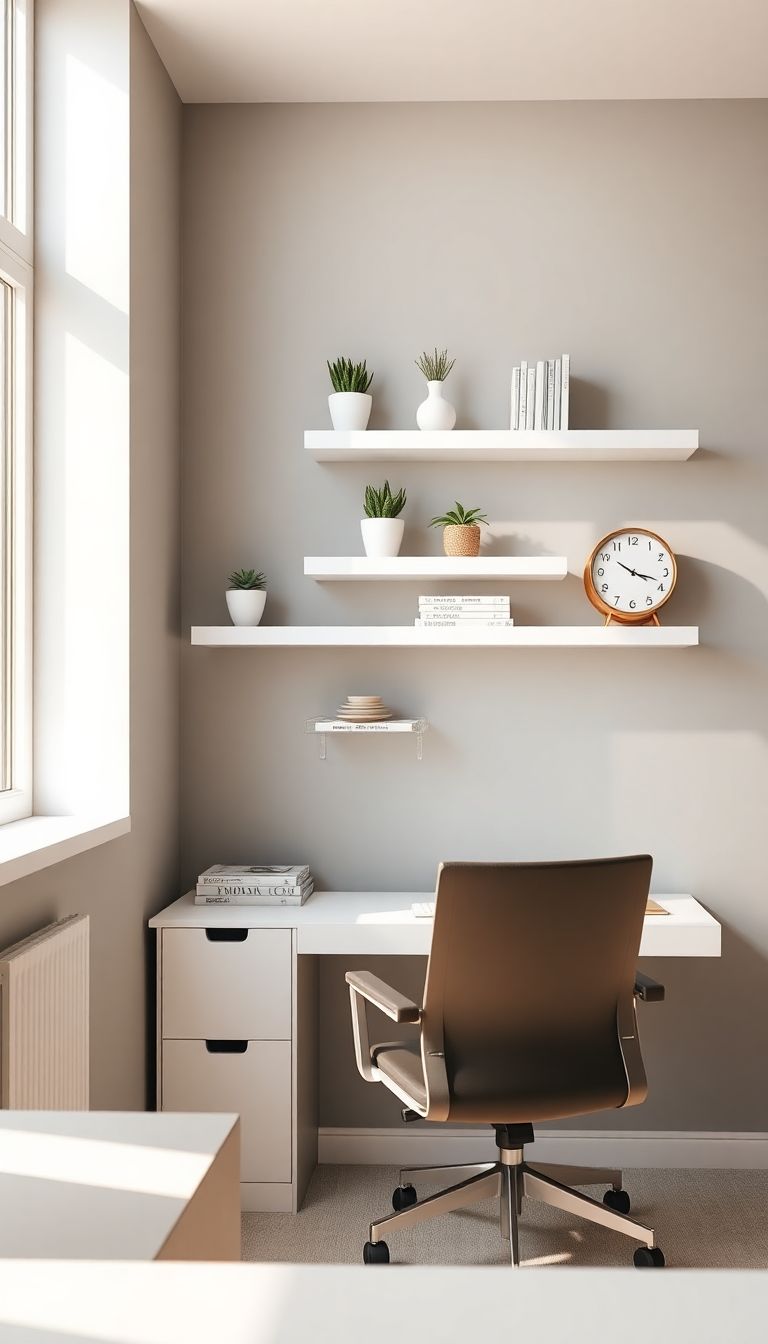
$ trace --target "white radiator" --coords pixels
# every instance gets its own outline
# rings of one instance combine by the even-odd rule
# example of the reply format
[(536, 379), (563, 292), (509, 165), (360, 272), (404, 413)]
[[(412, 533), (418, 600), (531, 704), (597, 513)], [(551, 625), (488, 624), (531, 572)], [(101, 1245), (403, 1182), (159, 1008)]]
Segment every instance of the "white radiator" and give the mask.
[(89, 917), (74, 914), (43, 929), (0, 953), (0, 1104), (5, 1109), (89, 1109)]

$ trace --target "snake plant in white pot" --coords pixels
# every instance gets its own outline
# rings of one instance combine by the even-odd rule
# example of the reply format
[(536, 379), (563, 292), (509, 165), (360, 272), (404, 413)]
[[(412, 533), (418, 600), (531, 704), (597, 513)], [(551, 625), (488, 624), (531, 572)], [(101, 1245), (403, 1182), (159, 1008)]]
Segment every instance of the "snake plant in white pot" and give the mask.
[(380, 488), (369, 485), (365, 489), (364, 508), (366, 516), (361, 522), (361, 529), (366, 556), (377, 558), (394, 557), (398, 555), (404, 532), (404, 520), (399, 516), (406, 503), (406, 491), (401, 488), (393, 495), (388, 481)]
[(232, 573), (229, 577), (229, 587), (225, 594), (229, 613), (233, 624), (237, 626), (258, 626), (263, 614), (266, 598), (266, 579), (263, 573), (250, 569), (241, 569)]
[(327, 361), (330, 378), (334, 390), (328, 399), (330, 412), (334, 430), (341, 431), (366, 430), (372, 407), (372, 397), (368, 391), (374, 375), (366, 370), (366, 360), (356, 364), (347, 357), (340, 357), (332, 364)]

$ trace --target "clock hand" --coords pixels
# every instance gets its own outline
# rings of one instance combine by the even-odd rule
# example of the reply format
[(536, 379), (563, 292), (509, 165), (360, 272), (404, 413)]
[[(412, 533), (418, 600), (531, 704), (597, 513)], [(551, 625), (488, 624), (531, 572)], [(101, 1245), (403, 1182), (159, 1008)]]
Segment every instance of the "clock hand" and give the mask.
[(651, 576), (644, 574), (640, 572), (637, 572), (636, 576), (642, 578), (646, 580), (654, 581), (655, 576)]
[(633, 569), (623, 564), (623, 562), (618, 562), (621, 567), (625, 568), (625, 570), (634, 576), (636, 575), (636, 571)]

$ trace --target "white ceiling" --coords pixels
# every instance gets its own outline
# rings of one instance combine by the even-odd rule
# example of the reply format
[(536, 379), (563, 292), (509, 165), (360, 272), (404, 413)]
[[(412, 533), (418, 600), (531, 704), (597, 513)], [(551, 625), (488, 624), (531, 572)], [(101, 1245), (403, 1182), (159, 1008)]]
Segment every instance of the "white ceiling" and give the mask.
[(143, 20), (184, 102), (421, 101), (768, 97), (768, 0), (136, 0)]

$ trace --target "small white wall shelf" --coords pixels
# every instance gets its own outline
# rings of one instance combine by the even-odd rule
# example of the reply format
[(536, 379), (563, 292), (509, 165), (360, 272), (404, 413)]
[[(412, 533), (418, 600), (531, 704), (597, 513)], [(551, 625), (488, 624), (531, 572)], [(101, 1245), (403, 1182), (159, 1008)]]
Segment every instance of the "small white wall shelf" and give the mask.
[(384, 558), (334, 556), (316, 557), (304, 558), (304, 575), (318, 581), (402, 581), (428, 579), (433, 580), (563, 580), (567, 575), (567, 558), (559, 556), (518, 557), (513, 556), (472, 557), (466, 558), (433, 556), (429, 557), (415, 557), (403, 556)]
[(424, 431), (412, 430), (342, 432), (322, 430), (305, 430), (305, 450), (318, 461), (448, 461), (489, 462), (684, 461), (695, 453), (699, 445), (699, 430), (582, 430), (548, 431), (477, 430)]
[(699, 629), (695, 626), (622, 627), (618, 625), (602, 626), (528, 626), (436, 629), (411, 626), (262, 626), (255, 627), (215, 626), (192, 627), (191, 644), (215, 647), (492, 647), (508, 648), (535, 647), (569, 647), (611, 649), (648, 649), (692, 647), (699, 644)]
[(428, 722), (424, 718), (414, 719), (393, 719), (375, 723), (354, 723), (326, 717), (318, 717), (307, 720), (306, 731), (319, 736), (321, 760), (326, 760), (326, 743), (328, 735), (343, 734), (354, 735), (401, 734), (405, 733), (416, 734), (417, 744), (417, 759), (421, 762), (423, 754), (423, 733), (428, 729)]

